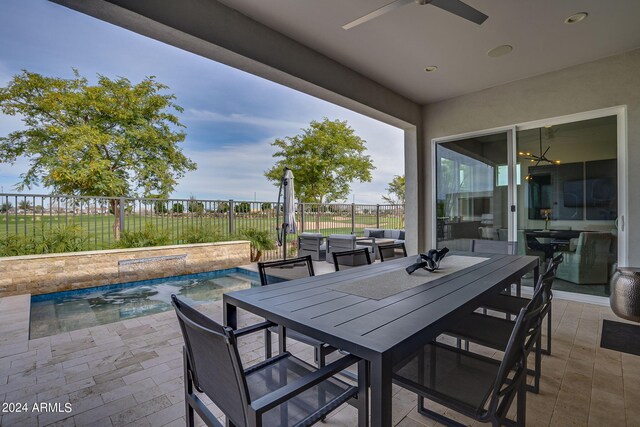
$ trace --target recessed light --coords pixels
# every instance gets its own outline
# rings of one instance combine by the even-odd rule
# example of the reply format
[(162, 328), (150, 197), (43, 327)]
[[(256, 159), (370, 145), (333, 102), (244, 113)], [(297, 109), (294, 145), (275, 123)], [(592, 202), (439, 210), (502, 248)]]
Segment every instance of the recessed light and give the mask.
[(425, 67), (424, 71), (427, 72), (433, 72), (437, 70), (438, 68), (437, 66), (433, 65), (431, 66), (429, 66)]
[(586, 18), (588, 17), (588, 13), (584, 12), (580, 12), (572, 15), (566, 18), (564, 21), (567, 24), (574, 24), (582, 21)]
[(500, 45), (488, 51), (487, 54), (490, 57), (499, 57), (505, 55), (509, 53), (514, 49), (511, 45)]

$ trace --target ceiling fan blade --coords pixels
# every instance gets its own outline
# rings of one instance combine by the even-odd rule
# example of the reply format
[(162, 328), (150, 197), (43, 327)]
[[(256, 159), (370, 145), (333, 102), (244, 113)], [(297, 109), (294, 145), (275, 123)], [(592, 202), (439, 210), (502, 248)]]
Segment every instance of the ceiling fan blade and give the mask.
[(342, 26), (343, 29), (347, 30), (389, 12), (398, 8), (414, 2), (414, 0), (397, 0), (357, 19)]
[(489, 17), (483, 13), (459, 0), (432, 0), (429, 4), (436, 6), (440, 8), (477, 24), (480, 25)]

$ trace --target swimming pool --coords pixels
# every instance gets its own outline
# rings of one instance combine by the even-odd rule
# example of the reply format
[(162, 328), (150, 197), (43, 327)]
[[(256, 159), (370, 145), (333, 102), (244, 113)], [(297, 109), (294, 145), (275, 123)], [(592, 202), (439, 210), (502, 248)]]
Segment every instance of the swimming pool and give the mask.
[(30, 338), (32, 339), (148, 315), (171, 310), (170, 295), (175, 293), (188, 303), (196, 305), (202, 303), (221, 300), (223, 293), (261, 285), (258, 272), (238, 268), (210, 272), (126, 283), (48, 294), (32, 296), (30, 318)]

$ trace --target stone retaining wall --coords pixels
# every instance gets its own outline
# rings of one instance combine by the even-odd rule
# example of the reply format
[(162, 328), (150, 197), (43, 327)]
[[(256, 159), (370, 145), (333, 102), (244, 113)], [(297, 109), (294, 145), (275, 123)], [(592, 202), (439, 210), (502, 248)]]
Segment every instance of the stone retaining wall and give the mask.
[(41, 255), (35, 255), (0, 258), (0, 297), (23, 294), (42, 294), (119, 283), (185, 274), (190, 274), (235, 267), (250, 263), (250, 244), (246, 241), (225, 242), (97, 251)]

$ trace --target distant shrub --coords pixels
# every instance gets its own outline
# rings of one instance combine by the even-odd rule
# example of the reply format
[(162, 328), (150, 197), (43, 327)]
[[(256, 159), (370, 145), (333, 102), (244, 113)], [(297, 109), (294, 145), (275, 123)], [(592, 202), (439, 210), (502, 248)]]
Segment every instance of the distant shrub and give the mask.
[(181, 203), (174, 203), (172, 207), (172, 211), (173, 213), (177, 213), (179, 214), (184, 212), (184, 205)]
[(0, 238), (0, 256), (11, 256), (41, 254), (46, 254), (83, 251), (88, 250), (88, 238), (77, 225), (69, 224), (48, 228), (42, 227), (39, 234), (35, 236), (23, 236), (11, 235)]
[(240, 230), (237, 234), (237, 238), (249, 240), (251, 244), (251, 262), (256, 262), (260, 260), (263, 251), (276, 249), (276, 245), (274, 237), (271, 232), (264, 230), (258, 230), (254, 228), (246, 228), (248, 229)]
[(201, 202), (194, 199), (191, 199), (188, 204), (188, 211), (191, 213), (195, 213), (199, 214), (204, 213), (204, 204)]
[(179, 238), (182, 243), (188, 244), (203, 243), (207, 243), (219, 241), (223, 239), (222, 235), (217, 228), (208, 225), (196, 226), (192, 225), (183, 230)]
[(23, 236), (11, 235), (0, 237), (0, 256), (3, 257), (16, 256), (28, 254), (32, 254), (33, 246), (33, 242)]
[(12, 209), (13, 207), (12, 203), (10, 202), (5, 202), (0, 205), (0, 212), (3, 213), (4, 213)]
[(218, 208), (217, 206), (216, 212), (221, 213), (227, 213), (229, 210), (229, 203), (227, 202), (222, 202), (218, 204)]
[(167, 245), (171, 244), (171, 239), (167, 231), (157, 229), (151, 224), (146, 224), (145, 229), (134, 231), (126, 231), (122, 232), (120, 239), (115, 245), (116, 248), (135, 248), (159, 246)]
[(88, 237), (82, 231), (79, 226), (68, 224), (43, 230), (41, 237), (35, 239), (34, 253), (39, 254), (59, 253), (68, 252), (75, 252), (88, 250)]
[(251, 212), (251, 207), (250, 203), (246, 202), (242, 202), (234, 205), (234, 211), (237, 213), (247, 213)]
[(272, 204), (268, 202), (266, 202), (261, 204), (261, 210), (263, 211), (267, 211), (272, 209)]
[(156, 201), (154, 204), (154, 212), (157, 214), (164, 214), (168, 213), (169, 209), (168, 208), (168, 203), (164, 201)]

